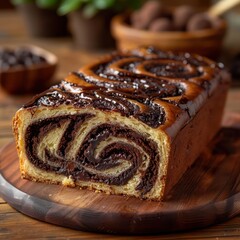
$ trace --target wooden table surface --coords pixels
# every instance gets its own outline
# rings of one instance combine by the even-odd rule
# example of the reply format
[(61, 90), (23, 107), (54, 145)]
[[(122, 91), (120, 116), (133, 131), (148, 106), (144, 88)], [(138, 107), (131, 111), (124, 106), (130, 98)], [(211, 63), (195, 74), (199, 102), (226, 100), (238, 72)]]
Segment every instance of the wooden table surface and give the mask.
[[(168, 234), (153, 236), (125, 236), (107, 235), (83, 232), (56, 226), (38, 221), (30, 218), (18, 212), (12, 208), (0, 197), (0, 239), (240, 239), (240, 215), (227, 222), (204, 229), (189, 232)], [(7, 44), (34, 44), (46, 49), (56, 54), (59, 59), (59, 65), (58, 70), (53, 81), (57, 81), (67, 75), (71, 70), (75, 70), (84, 64), (91, 61), (107, 52), (89, 52), (75, 49), (70, 37), (54, 39), (38, 38), (30, 38), (27, 34), (21, 18), (18, 13), (12, 10), (0, 11), (0, 46)], [(32, 96), (9, 96), (0, 89), (0, 148), (13, 140), (11, 128), (11, 121), (12, 117), (18, 108)], [(227, 62), (235, 53), (240, 52), (240, 47), (238, 43), (240, 36), (240, 28), (231, 28), (225, 40), (223, 55), (223, 60)], [(230, 88), (226, 106), (226, 113), (240, 113), (240, 88), (235, 86)]]

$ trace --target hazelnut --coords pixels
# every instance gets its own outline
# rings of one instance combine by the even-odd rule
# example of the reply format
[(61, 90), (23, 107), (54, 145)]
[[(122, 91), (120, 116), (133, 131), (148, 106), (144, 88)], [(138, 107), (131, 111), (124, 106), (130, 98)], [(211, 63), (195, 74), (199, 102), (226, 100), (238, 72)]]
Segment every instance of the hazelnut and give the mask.
[(131, 22), (133, 27), (140, 29), (147, 29), (152, 21), (157, 18), (164, 14), (164, 9), (161, 4), (160, 1), (154, 0), (150, 0), (152, 1), (147, 1), (142, 7), (140, 10), (133, 12), (133, 14), (131, 16)]
[(196, 14), (196, 10), (192, 7), (187, 5), (183, 5), (176, 8), (173, 13), (173, 19), (174, 25), (176, 29), (177, 30), (181, 31), (186, 30), (186, 26), (190, 18), (195, 14)]
[(187, 30), (189, 31), (193, 31), (205, 29), (212, 28), (212, 22), (209, 16), (205, 13), (198, 13), (191, 17), (187, 25)]
[(149, 29), (149, 30), (154, 32), (167, 31), (172, 31), (173, 29), (173, 25), (171, 21), (167, 18), (159, 18), (155, 20), (150, 24)]

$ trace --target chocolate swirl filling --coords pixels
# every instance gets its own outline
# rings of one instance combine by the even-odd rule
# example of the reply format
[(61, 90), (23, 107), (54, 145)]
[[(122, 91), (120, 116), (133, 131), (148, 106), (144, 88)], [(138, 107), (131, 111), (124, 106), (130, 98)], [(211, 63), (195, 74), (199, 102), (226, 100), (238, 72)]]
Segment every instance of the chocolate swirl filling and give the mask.
[[(81, 125), (91, 120), (94, 115), (85, 112), (84, 114), (59, 116), (37, 121), (29, 125), (26, 130), (25, 141), (27, 155), (32, 164), (41, 169), (48, 171), (62, 174), (67, 176), (71, 175), (74, 181), (79, 180), (90, 181), (121, 186), (126, 184), (134, 177), (137, 172), (140, 172), (141, 179), (135, 189), (140, 192), (142, 196), (150, 191), (154, 185), (157, 177), (160, 160), (160, 158), (156, 143), (137, 132), (127, 127), (116, 124), (104, 123), (94, 127), (87, 133), (81, 143), (78, 143), (77, 150), (73, 156), (68, 154), (76, 139), (77, 132), (81, 129)], [(51, 131), (55, 131), (61, 128), (63, 131), (58, 144), (55, 148), (50, 149), (48, 145), (43, 148), (38, 147), (44, 140), (43, 138), (47, 136)], [(100, 148), (101, 143), (106, 143)], [(109, 141), (110, 137), (114, 140)]]

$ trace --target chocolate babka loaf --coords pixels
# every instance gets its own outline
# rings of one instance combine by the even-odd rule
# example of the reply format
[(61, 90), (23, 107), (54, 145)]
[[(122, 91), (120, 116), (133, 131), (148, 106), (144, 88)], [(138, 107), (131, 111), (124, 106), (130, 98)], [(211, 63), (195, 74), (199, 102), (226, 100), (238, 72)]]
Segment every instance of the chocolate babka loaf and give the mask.
[(228, 75), (223, 66), (203, 57), (186, 53), (176, 54), (161, 51), (152, 47), (145, 47), (123, 53), (115, 53), (93, 64), (83, 67), (79, 71), (70, 73), (61, 83), (36, 96), (16, 113), (13, 122), (22, 177), (30, 180), (90, 189), (111, 194), (121, 194), (146, 199), (162, 200), (196, 158), (219, 129), (227, 91), (230, 80)]

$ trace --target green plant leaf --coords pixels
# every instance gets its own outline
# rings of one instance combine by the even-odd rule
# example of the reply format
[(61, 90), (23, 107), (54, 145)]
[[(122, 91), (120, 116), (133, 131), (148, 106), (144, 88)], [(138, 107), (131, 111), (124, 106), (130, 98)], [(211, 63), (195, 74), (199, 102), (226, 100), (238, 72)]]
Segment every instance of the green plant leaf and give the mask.
[(89, 3), (85, 5), (83, 9), (83, 14), (85, 18), (90, 18), (94, 16), (98, 11), (99, 10), (95, 7), (96, 6), (90, 3)]
[(129, 2), (131, 2), (132, 3), (128, 6), (132, 9), (139, 9), (144, 3), (145, 2), (147, 1), (145, 0), (134, 0)]
[(35, 1), (33, 0), (11, 0), (11, 3), (14, 5), (18, 5), (27, 3), (31, 3)]
[[(106, 9), (112, 9), (115, 11), (123, 11), (129, 9), (136, 9), (140, 7), (145, 0), (57, 0), (61, 2), (59, 7), (58, 10), (58, 14), (63, 15), (67, 14), (73, 11), (75, 11), (81, 8), (82, 6), (83, 10), (83, 13), (86, 18), (90, 18), (94, 16), (97, 12)], [(47, 0), (38, 0), (41, 1), (49, 1)], [(22, 1), (20, 0), (14, 0), (17, 1)], [(29, 0), (24, 0), (27, 1)]]
[(115, 0), (93, 0), (93, 4), (96, 8), (100, 10), (105, 9), (106, 9), (110, 8), (114, 6)]
[(131, 9), (133, 10), (138, 9), (142, 6), (145, 1), (146, 3), (146, 0), (130, 0), (132, 1), (128, 0), (117, 0), (118, 3), (114, 7), (120, 11), (124, 10)]
[(60, 15), (64, 15), (70, 13), (70, 12), (78, 10), (86, 0), (85, 1), (83, 0), (63, 0), (59, 8), (58, 7), (58, 12)]
[(36, 0), (36, 3), (38, 7), (43, 8), (53, 9), (58, 7), (58, 4), (61, 2), (58, 0)]

